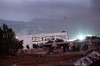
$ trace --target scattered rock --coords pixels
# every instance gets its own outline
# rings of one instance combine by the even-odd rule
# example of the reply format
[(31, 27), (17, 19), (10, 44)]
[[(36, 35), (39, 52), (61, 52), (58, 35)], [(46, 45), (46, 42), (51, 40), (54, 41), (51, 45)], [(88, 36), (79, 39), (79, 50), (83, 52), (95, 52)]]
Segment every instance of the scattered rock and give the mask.
[(73, 65), (78, 66), (86, 66), (90, 65), (99, 60), (100, 60), (100, 54), (98, 52), (94, 51), (90, 53), (86, 56), (84, 57), (83, 57), (74, 63)]

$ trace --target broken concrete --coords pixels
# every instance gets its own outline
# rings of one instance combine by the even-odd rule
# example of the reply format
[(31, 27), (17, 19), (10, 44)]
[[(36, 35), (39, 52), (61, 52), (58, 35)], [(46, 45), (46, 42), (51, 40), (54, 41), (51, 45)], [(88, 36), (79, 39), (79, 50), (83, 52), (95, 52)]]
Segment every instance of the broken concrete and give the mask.
[(72, 65), (76, 66), (86, 66), (90, 65), (99, 60), (100, 60), (100, 54), (98, 52), (94, 51), (90, 53), (86, 56), (84, 57), (83, 57), (77, 61)]

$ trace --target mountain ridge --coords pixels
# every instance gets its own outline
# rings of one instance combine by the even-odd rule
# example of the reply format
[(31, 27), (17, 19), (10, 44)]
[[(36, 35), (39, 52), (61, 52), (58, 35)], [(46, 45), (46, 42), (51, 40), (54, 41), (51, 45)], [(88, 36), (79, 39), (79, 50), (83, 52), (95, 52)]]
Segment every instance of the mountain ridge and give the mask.
[[(49, 33), (60, 32), (64, 30), (61, 28), (63, 25), (61, 26), (62, 23), (59, 22), (58, 24), (57, 20), (43, 19), (35, 19), (28, 22), (20, 21), (9, 21), (2, 19), (0, 19), (0, 24), (6, 23), (4, 24), (6, 24), (14, 30), (16, 34), (28, 34), (41, 33)], [(58, 29), (58, 27), (60, 28), (62, 29)], [(59, 21), (59, 20), (58, 19), (58, 21)], [(60, 24), (59, 25), (59, 23), (60, 23)], [(19, 29), (20, 29), (20, 30), (19, 31)]]

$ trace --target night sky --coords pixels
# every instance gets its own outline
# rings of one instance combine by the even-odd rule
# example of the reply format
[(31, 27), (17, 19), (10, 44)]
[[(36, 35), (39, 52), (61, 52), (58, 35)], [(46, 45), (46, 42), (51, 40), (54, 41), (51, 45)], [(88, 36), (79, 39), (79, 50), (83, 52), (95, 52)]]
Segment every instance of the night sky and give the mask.
[(73, 28), (77, 28), (72, 31), (74, 32), (78, 32), (75, 34), (80, 35), (78, 34), (82, 35), (85, 34), (85, 35), (87, 34), (100, 35), (100, 30), (99, 32), (100, 24), (100, 0), (0, 0), (0, 18), (3, 19), (14, 21), (31, 21), (31, 20), (39, 18), (48, 19), (62, 20), (63, 23), (64, 19), (67, 23), (69, 33), (72, 33), (70, 32)]

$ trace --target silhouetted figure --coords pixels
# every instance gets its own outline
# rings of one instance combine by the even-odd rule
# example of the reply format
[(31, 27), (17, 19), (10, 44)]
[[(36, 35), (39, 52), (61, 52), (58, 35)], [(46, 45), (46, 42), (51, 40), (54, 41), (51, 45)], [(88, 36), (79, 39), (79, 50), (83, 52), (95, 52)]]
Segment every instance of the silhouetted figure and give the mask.
[(29, 49), (30, 49), (29, 45), (26, 45), (26, 48)]
[(53, 52), (54, 46), (53, 48), (51, 44), (49, 47), (48, 55), (49, 54), (53, 54)]
[(72, 51), (76, 51), (76, 49), (75, 44), (72, 48)]
[(66, 52), (68, 47), (69, 46), (65, 45), (63, 47), (63, 52)]

